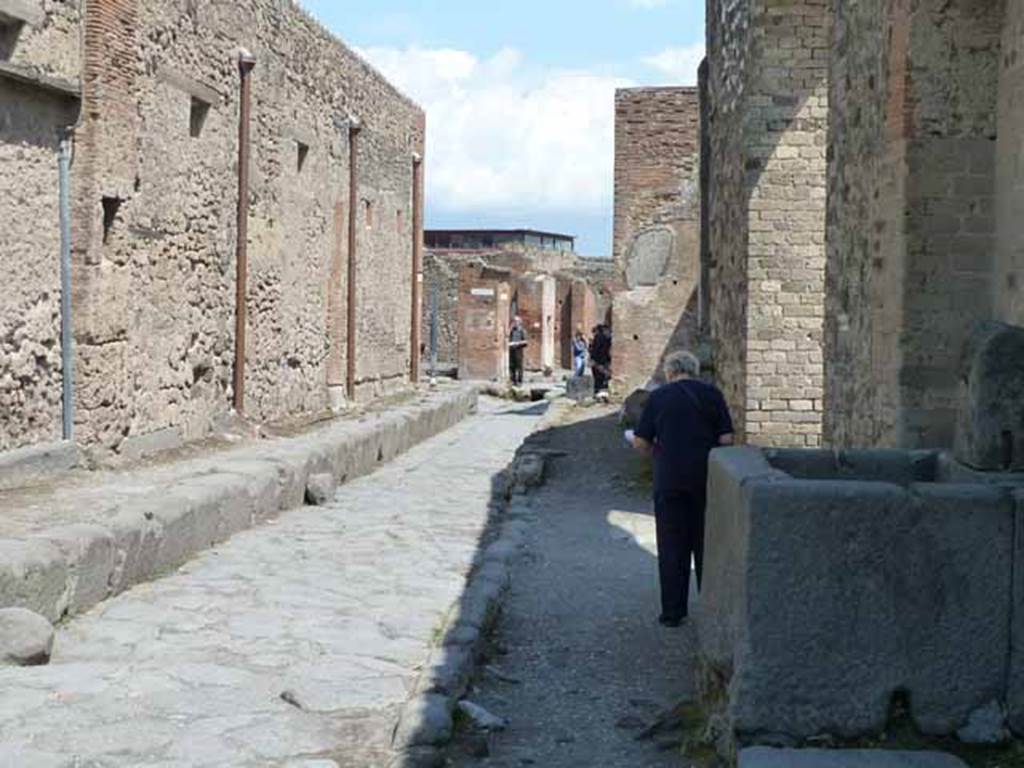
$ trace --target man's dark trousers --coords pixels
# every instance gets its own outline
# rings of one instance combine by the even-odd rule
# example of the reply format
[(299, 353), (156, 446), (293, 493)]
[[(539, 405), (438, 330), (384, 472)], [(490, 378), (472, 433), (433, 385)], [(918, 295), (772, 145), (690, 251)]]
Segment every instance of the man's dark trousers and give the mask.
[(511, 379), (513, 384), (523, 384), (524, 360), (523, 348), (513, 348), (510, 353), (510, 369)]
[(655, 494), (656, 531), (663, 617), (672, 620), (687, 617), (688, 611), (691, 554), (695, 564), (698, 592), (701, 584), (704, 539), (705, 495), (684, 491), (660, 491)]

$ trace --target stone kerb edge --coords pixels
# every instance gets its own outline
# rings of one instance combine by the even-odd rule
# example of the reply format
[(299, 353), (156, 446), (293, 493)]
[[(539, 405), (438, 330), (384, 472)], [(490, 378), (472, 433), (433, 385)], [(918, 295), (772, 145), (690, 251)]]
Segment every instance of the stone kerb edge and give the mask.
[(309, 436), (283, 440), (225, 455), (210, 472), (193, 474), (165, 493), (156, 488), (150, 495), (125, 502), (115, 516), (105, 523), (64, 526), (43, 531), (26, 539), (0, 541), (0, 607), (24, 607), (54, 621), (80, 613), (132, 587), (175, 570), (194, 555), (268, 519), (303, 504), (308, 478), (318, 472), (330, 472), (342, 483), (368, 473), (414, 445), (455, 425), (475, 409), (478, 395), (474, 389), (464, 388), (414, 405), (402, 407), (366, 422), (341, 422)]
[[(415, 768), (442, 764), (442, 749), (453, 737), (453, 713), (458, 702), (467, 690), (475, 669), (483, 640), (492, 627), (511, 583), (511, 563), (525, 545), (528, 524), (509, 514), (510, 500), (516, 490), (510, 485), (496, 490), (492, 501), (502, 522), (497, 536), (478, 556), (462, 596), (448, 611), (440, 633), (443, 640), (431, 649), (415, 686), (415, 693), (402, 708), (392, 735), (392, 748), (396, 754), (389, 768)], [(535, 429), (535, 434), (548, 421), (543, 418)], [(505, 473), (510, 476), (515, 459)]]

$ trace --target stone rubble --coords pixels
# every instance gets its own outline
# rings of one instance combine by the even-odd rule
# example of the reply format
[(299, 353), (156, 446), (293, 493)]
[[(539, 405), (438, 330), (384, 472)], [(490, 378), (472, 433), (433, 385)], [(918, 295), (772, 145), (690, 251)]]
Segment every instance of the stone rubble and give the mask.
[(33, 612), (19, 608), (0, 609), (0, 666), (37, 666), (49, 663), (54, 643), (54, 628), (47, 619)]
[(337, 491), (337, 483), (335, 477), (330, 473), (320, 473), (309, 477), (307, 484), (305, 499), (307, 503), (316, 506), (323, 506), (333, 499)]
[(1004, 743), (1010, 739), (1011, 735), (1006, 726), (1006, 712), (1000, 702), (993, 700), (983, 707), (979, 708), (971, 713), (966, 724), (957, 731), (957, 738), (962, 742), (972, 744), (986, 744), (991, 745)]
[(481, 730), (488, 731), (499, 731), (504, 730), (510, 725), (507, 719), (494, 714), (485, 708), (467, 699), (460, 700), (457, 706), (458, 710), (470, 718), (475, 727)]

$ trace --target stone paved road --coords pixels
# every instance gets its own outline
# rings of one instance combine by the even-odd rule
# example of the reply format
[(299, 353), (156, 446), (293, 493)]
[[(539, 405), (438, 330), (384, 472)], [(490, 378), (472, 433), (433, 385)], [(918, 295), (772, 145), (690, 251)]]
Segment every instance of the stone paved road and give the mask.
[(505, 466), (538, 419), (537, 410), (482, 399), (479, 414), (413, 450), (369, 476), (345, 485), (333, 505), (290, 512), (274, 523), (237, 535), (224, 545), (193, 560), (179, 572), (115, 598), (61, 630), (52, 664), (46, 668), (0, 670), (0, 767), (40, 768), (330, 766), (317, 760), (329, 757), (345, 768), (381, 765), (398, 707), (406, 700), (447, 609), (458, 597), (487, 519), (492, 477)]
[(529, 552), (513, 567), (511, 592), (506, 601), (495, 638), (500, 653), (493, 657), (501, 675), (520, 681), (516, 684), (482, 675), (471, 698), (511, 722), (509, 729), (493, 738), (489, 757), (481, 757), (481, 739), (465, 731), (451, 751), (453, 764), (461, 768), (589, 768), (666, 768), (684, 765), (677, 732), (638, 742), (636, 735), (660, 713), (692, 697), (695, 636), (691, 625), (670, 631), (657, 625), (658, 599), (654, 521), (641, 461), (625, 446), (614, 416), (597, 417), (588, 409), (582, 419), (539, 434), (549, 448), (569, 453), (550, 462), (547, 483), (530, 500), (533, 521)]

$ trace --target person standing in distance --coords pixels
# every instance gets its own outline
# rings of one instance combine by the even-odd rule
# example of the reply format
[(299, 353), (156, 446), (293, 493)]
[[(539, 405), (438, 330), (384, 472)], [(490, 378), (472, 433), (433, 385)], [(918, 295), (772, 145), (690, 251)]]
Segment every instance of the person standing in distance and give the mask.
[(588, 346), (587, 341), (584, 335), (582, 326), (577, 326), (572, 342), (573, 372), (574, 376), (579, 377), (585, 375), (588, 350)]
[(525, 348), (528, 344), (527, 335), (521, 317), (515, 316), (509, 335), (509, 356), (511, 380), (513, 385), (521, 385), (523, 381)]
[(678, 351), (667, 356), (663, 365), (668, 384), (652, 392), (635, 433), (627, 432), (627, 438), (640, 453), (654, 458), (654, 499), (662, 610), (658, 621), (665, 626), (678, 627), (688, 615), (688, 606), (691, 554), (695, 565), (698, 592), (701, 584), (703, 558), (706, 491), (709, 454), (714, 447), (733, 445), (734, 427), (725, 399), (716, 387), (699, 380), (700, 364), (696, 356), (687, 351)]

